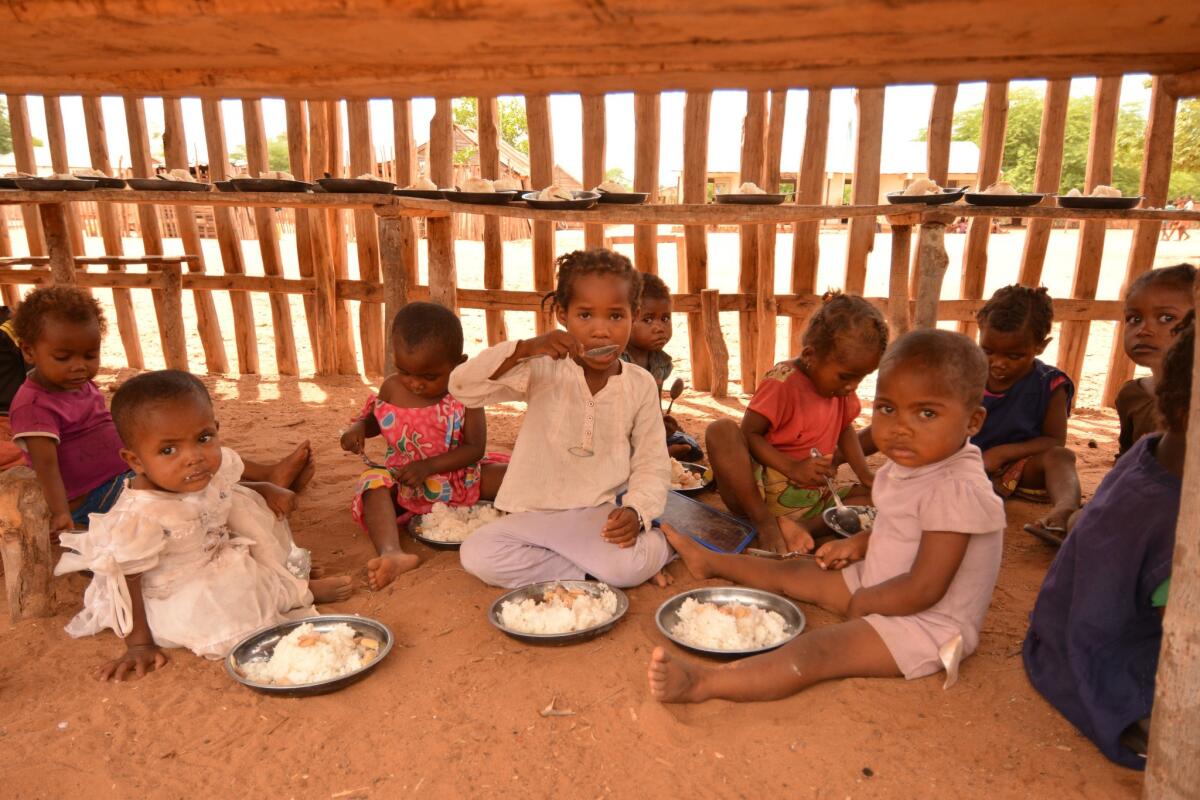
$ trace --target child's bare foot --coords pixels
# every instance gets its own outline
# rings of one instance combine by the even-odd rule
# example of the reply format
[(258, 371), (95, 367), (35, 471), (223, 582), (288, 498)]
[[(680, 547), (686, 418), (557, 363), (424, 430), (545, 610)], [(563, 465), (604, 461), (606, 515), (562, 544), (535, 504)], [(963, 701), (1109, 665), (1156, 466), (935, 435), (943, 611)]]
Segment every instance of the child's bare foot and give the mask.
[(699, 702), (705, 699), (697, 690), (696, 681), (696, 671), (703, 668), (675, 660), (663, 647), (656, 647), (652, 654), (647, 673), (650, 692), (653, 698), (663, 703)]
[(368, 561), (367, 565), (368, 581), (372, 589), (378, 590), (384, 588), (392, 582), (400, 575), (417, 567), (421, 561), (417, 555), (395, 550), (381, 555)]
[(349, 598), (353, 591), (351, 578), (347, 575), (327, 578), (310, 579), (309, 588), (313, 594), (315, 603), (327, 603), (340, 602)]
[(694, 577), (702, 579), (713, 575), (709, 561), (711, 557), (709, 551), (690, 537), (679, 532), (667, 523), (661, 527), (668, 541), (678, 554)]
[(674, 579), (665, 568), (652, 577), (649, 582), (661, 588), (665, 588), (673, 584)]
[(788, 550), (784, 552), (812, 552), (814, 545), (814, 541), (810, 531), (802, 524), (785, 516), (777, 518), (782, 540)]
[(323, 566), (313, 563), (310, 567), (309, 579), (318, 579), (324, 577), (325, 573), (325, 569)]
[(270, 482), (298, 493), (302, 490), (311, 478), (315, 468), (312, 456), (311, 447), (309, 441), (304, 441), (290, 454), (270, 468)]

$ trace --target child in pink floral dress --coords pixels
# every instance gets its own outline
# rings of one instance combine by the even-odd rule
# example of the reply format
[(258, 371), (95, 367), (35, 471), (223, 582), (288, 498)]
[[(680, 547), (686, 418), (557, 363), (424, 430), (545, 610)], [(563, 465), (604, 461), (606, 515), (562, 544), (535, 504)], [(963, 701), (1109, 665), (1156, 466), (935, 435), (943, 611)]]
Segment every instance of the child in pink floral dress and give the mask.
[(368, 532), (379, 554), (367, 562), (370, 585), (378, 590), (420, 563), (417, 555), (402, 550), (399, 530), (412, 516), (428, 513), (437, 502), (464, 507), (494, 497), (503, 477), (506, 455), (485, 456), (486, 424), (483, 408), (468, 409), (446, 390), (451, 369), (464, 361), (462, 325), (452, 311), (433, 303), (411, 303), (398, 312), (391, 331), (396, 371), (367, 402), (362, 412), (341, 436), (342, 449), (361, 454), (367, 437), (382, 436), (389, 447), (383, 464), (370, 466), (362, 475), (351, 509), (354, 519)]

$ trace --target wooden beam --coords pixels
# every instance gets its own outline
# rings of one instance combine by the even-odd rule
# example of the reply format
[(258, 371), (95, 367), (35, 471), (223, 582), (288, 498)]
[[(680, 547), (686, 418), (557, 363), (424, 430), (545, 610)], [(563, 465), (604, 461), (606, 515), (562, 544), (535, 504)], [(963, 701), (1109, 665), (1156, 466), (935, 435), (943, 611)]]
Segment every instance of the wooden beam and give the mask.
[(384, 295), (384, 318), (388, 321), (385, 336), (387, 343), (387, 373), (394, 372), (394, 361), (393, 338), (390, 334), (390, 327), (397, 314), (409, 301), (409, 291), (404, 260), (404, 235), (403, 227), (413, 225), (409, 219), (379, 217), (378, 223), (381, 258), (382, 287)]
[(889, 284), (889, 297), (888, 318), (892, 341), (907, 332), (911, 326), (909, 306), (909, 272), (912, 224), (892, 224), (891, 226), (891, 266)]
[[(228, 373), (228, 363), (215, 306), (211, 293), (204, 291), (193, 291), (193, 300), (196, 316), (197, 326), (208, 372)], [(163, 99), (164, 119), (164, 131), (163, 136), (165, 163), (168, 169), (188, 169), (189, 163), (181, 99), (168, 97)], [(187, 264), (189, 271), (202, 273), (206, 271), (203, 246), (196, 223), (192, 205), (174, 205), (177, 226), (185, 253), (197, 256)]]
[[(1086, 171), (1084, 193), (1089, 195), (1096, 185), (1111, 183), (1122, 76), (1101, 76), (1097, 81)], [(1071, 297), (1078, 299), (1090, 299), (1095, 298), (1102, 258), (1106, 226), (1103, 220), (1091, 220), (1081, 223)], [(1079, 384), (1090, 328), (1089, 322), (1070, 321), (1063, 323), (1060, 332), (1057, 366)]]
[[(635, 162), (634, 191), (649, 193), (648, 203), (658, 203), (660, 145), (660, 95), (656, 93), (639, 93), (634, 96), (635, 116)], [(658, 227), (651, 225), (637, 225), (634, 229), (634, 264), (639, 271), (658, 274), (657, 239)]]
[[(112, 292), (118, 330), (129, 367), (138, 370), (145, 369), (137, 320), (129, 290), (114, 288)], [(92, 168), (96, 169), (109, 176), (113, 175), (108, 152), (107, 136), (101, 101), (98, 96), (91, 95), (82, 97), (85, 125)], [(117, 204), (96, 203), (98, 221), (106, 255), (120, 258), (124, 253), (122, 228)], [(114, 265), (108, 268), (114, 272), (123, 271), (124, 266)]]
[(30, 467), (20, 466), (0, 473), (0, 554), (3, 562), (7, 599), (11, 622), (15, 624), (25, 617), (52, 617), (55, 612), (51, 580), (54, 566), (54, 559), (49, 528), (50, 514), (37, 476)]
[[(364, 99), (350, 99), (347, 103), (350, 167), (352, 177), (367, 174), (375, 175), (376, 157), (371, 134), (369, 103)], [(383, 309), (376, 303), (359, 303), (359, 327), (365, 372), (372, 377), (385, 375), (385, 347), (383, 329)], [(378, 239), (378, 223), (372, 211), (367, 209), (354, 210), (358, 273), (361, 279), (374, 281), (380, 277), (380, 247)]]
[[(313, 181), (315, 177), (312, 171), (309, 135), (308, 106), (306, 101), (290, 99), (285, 101), (285, 107), (289, 170), (296, 179), (307, 182)], [(305, 296), (303, 300), (306, 324), (315, 370), (320, 375), (332, 374), (333, 354), (337, 331), (331, 328), (322, 328), (317, 318), (317, 297)], [(303, 278), (315, 277), (315, 260), (313, 228), (324, 224), (323, 214), (305, 209), (296, 209), (294, 216), (298, 271)]]
[[(259, 374), (259, 361), (253, 311), (249, 296), (243, 292), (231, 291), (229, 295), (233, 318), (235, 343), (240, 374)], [(219, 100), (203, 99), (201, 103), (205, 134), (210, 179), (215, 182), (229, 179), (230, 171), (223, 116)], [(213, 213), (223, 272), (227, 274), (240, 275), (245, 272), (241, 243), (231, 207), (214, 205)]]
[[(57, 174), (66, 174), (70, 173), (65, 130), (60, 97), (53, 95), (42, 97), (53, 171)], [(77, 204), (71, 203), (66, 205), (66, 217), (73, 251), (83, 255), (86, 251)]]
[(66, 204), (44, 204), (37, 206), (49, 256), (49, 265), (56, 284), (65, 285), (76, 285), (74, 257), (66, 211)]
[[(1063, 79), (1048, 82), (1044, 99), (1033, 192), (1049, 195), (1059, 192), (1063, 158), (1063, 148), (1069, 99), (1070, 81)], [(1033, 219), (1027, 227), (1018, 282), (1022, 285), (1032, 287), (1040, 285), (1045, 256), (1052, 227), (1052, 221), (1048, 219)], [(1047, 198), (1044, 203), (1053, 203), (1053, 199)]]
[[(478, 136), (481, 176), (492, 181), (501, 177), (501, 164), (499, 154), (500, 131), (499, 126), (499, 106), (496, 97), (480, 97), (478, 101), (479, 127)], [(486, 289), (498, 290), (503, 288), (504, 269), (503, 264), (503, 242), (500, 229), (500, 219), (496, 217), (485, 217), (483, 231), (484, 261), (484, 285)], [(485, 323), (488, 345), (492, 346), (508, 338), (503, 311), (491, 310), (485, 312)]]
[[(433, 300), (455, 311), (458, 307), (456, 298), (457, 284), (454, 243), (453, 217), (427, 220), (427, 233), (429, 284)], [(436, 111), (430, 126), (430, 137), (428, 149), (431, 179), (440, 187), (453, 186), (453, 171), (454, 141), (452, 103), (450, 98), (437, 98)]]
[[(531, 189), (541, 190), (553, 183), (554, 159), (550, 112), (547, 95), (526, 95), (525, 99), (528, 127)], [(534, 289), (546, 294), (554, 289), (555, 241), (553, 223), (536, 221), (532, 225), (532, 251)], [(535, 321), (535, 329), (539, 335), (555, 328), (552, 315), (547, 312), (538, 314)]]
[[(17, 171), (34, 175), (38, 173), (34, 152), (33, 139), (30, 127), (26, 96), (9, 93), (7, 97), (7, 105), (12, 141), (14, 161)], [(28, 251), (33, 255), (46, 255), (46, 246), (37, 210), (31, 206), (22, 206), (21, 210)]]
[[(341, 109), (341, 101), (323, 102), (325, 122), (324, 152), (320, 154), (322, 168), (321, 173), (328, 172), (335, 177), (345, 177), (344, 150), (344, 140)], [(336, 343), (337, 372), (344, 375), (358, 375), (357, 349), (353, 335), (349, 304), (345, 299), (338, 299), (334, 304), (335, 323), (339, 331), (344, 331), (348, 334), (339, 336)], [(335, 280), (346, 280), (349, 275), (347, 239), (344, 212), (332, 207), (327, 213), (326, 226)], [(328, 287), (330, 283), (327, 276), (319, 282)], [(310, 159), (313, 170), (317, 171), (316, 159)]]
[[(583, 183), (585, 188), (593, 189), (605, 180), (606, 154), (606, 97), (602, 94), (588, 94), (581, 96), (583, 168)], [(593, 249), (604, 246), (604, 224), (589, 224), (584, 227), (586, 249)]]
[[(413, 136), (411, 102), (408, 98), (393, 98), (393, 122), (396, 165), (396, 181), (398, 186), (409, 186), (417, 179), (417, 158)], [(404, 265), (406, 282), (410, 286), (417, 284), (419, 262), (418, 257), (418, 241), (414, 222), (410, 219), (407, 224), (401, 226), (401, 244), (404, 251)]]
[[(747, 92), (747, 108), (743, 123), (739, 181), (761, 185), (763, 181), (767, 128), (768, 99), (766, 91)], [(739, 350), (742, 388), (744, 393), (752, 395), (756, 388), (758, 375), (757, 367), (758, 315), (748, 309), (739, 316)], [(759, 226), (744, 223), (739, 229), (739, 292), (754, 295), (759, 291), (758, 276), (759, 254)]]
[(1177, 99), (1189, 98), (1200, 95), (1200, 69), (1194, 69), (1189, 71), (1173, 74), (1167, 74), (1162, 76), (1163, 84), (1162, 89), (1168, 96)]
[(945, 223), (953, 218), (950, 214), (941, 219), (923, 221), (920, 227), (917, 260), (919, 270), (915, 298), (915, 305), (912, 315), (912, 326), (918, 328), (929, 328), (935, 326), (940, 316), (939, 309), (943, 280), (948, 264), (948, 257), (944, 244)]
[[(809, 89), (807, 100), (807, 111), (804, 144), (800, 166), (798, 170), (796, 204), (820, 204), (823, 200), (830, 111), (831, 92), (827, 89)], [(820, 253), (819, 242), (820, 220), (796, 222), (793, 226), (793, 255), (791, 289), (794, 294), (814, 294), (817, 289), (817, 273)], [(798, 355), (802, 347), (803, 334), (807, 323), (807, 318), (793, 318), (789, 324), (789, 355)]]
[[(878, 202), (884, 104), (884, 88), (859, 88), (855, 94), (858, 117), (852, 196), (852, 202), (857, 205), (872, 204)], [(849, 228), (845, 277), (845, 289), (847, 293), (861, 295), (865, 287), (867, 259), (873, 247), (876, 224), (876, 218), (852, 218)]]
[[(686, 204), (707, 204), (707, 163), (711, 98), (711, 92), (687, 92), (684, 105), (682, 199)], [(680, 282), (680, 290), (697, 294), (707, 287), (707, 233), (704, 225), (685, 225), (683, 230), (685, 243), (685, 274)], [(693, 384), (698, 391), (709, 391), (712, 384), (711, 362), (707, 347), (707, 340), (700, 311), (696, 310), (687, 315), (688, 338)]]
[(706, 343), (706, 349), (709, 355), (711, 380), (710, 393), (715, 398), (725, 398), (728, 394), (728, 362), (729, 356), (720, 325), (718, 291), (711, 289), (705, 289), (700, 292), (701, 300), (700, 304)]
[[(998, 180), (1002, 163), (1008, 111), (1008, 84), (1001, 82), (988, 83), (984, 99), (978, 179), (978, 190), (982, 191)], [(971, 220), (967, 235), (961, 281), (961, 296), (966, 299), (981, 299), (986, 278), (988, 254), (987, 248), (992, 222), (991, 217), (976, 217)], [(973, 337), (977, 327), (974, 322), (964, 322), (958, 327), (961, 332)]]
[[(948, 179), (950, 148), (953, 129), (953, 117), (958, 88), (957, 83), (936, 85), (930, 109), (927, 139), (927, 167), (928, 177), (940, 186), (945, 186)], [(909, 289), (910, 296), (916, 296), (919, 271), (920, 247), (913, 252)]]
[[(758, 337), (755, 347), (756, 375), (766, 374), (774, 366), (775, 360), (777, 325), (777, 310), (775, 300), (775, 252), (777, 225), (773, 223), (759, 226), (758, 237), (757, 298), (755, 312)], [(769, 193), (779, 192), (783, 136), (786, 113), (787, 89), (771, 90), (766, 138), (762, 187)]]
[[(1174, 133), (1178, 101), (1164, 89), (1162, 78), (1153, 78), (1151, 96), (1145, 139), (1140, 190), (1146, 205), (1160, 207), (1166, 206), (1173, 159)], [(1145, 221), (1137, 223), (1128, 257), (1126, 275), (1121, 294), (1123, 298), (1130, 284), (1153, 266), (1157, 245), (1161, 235), (1162, 222)], [(1122, 385), (1133, 377), (1134, 366), (1123, 349), (1124, 319), (1118, 322), (1112, 343), (1102, 402), (1107, 406), (1113, 406)]]

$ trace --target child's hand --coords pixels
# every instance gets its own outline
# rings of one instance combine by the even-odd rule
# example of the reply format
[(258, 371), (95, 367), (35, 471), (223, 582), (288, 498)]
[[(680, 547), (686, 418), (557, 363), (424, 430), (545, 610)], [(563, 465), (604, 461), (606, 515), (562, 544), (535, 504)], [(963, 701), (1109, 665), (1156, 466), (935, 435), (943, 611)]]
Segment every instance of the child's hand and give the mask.
[(99, 680), (106, 681), (110, 679), (120, 682), (128, 676), (130, 679), (144, 677), (148, 672), (163, 668), (168, 662), (167, 656), (155, 645), (131, 645), (123, 655), (99, 667), (93, 674)]
[(340, 440), (340, 446), (346, 451), (358, 454), (362, 454), (365, 443), (365, 435), (361, 426), (355, 425), (342, 432)]
[(280, 519), (285, 518), (297, 508), (297, 497), (296, 493), (288, 489), (267, 483), (262, 483), (256, 487), (263, 497), (269, 509)]
[(53, 534), (65, 531), (70, 531), (74, 530), (76, 526), (69, 512), (57, 513), (52, 515), (49, 524), (49, 531)]
[(865, 538), (858, 535), (852, 537), (828, 542), (821, 546), (816, 553), (816, 561), (821, 568), (827, 570), (831, 569), (840, 570), (853, 563), (861, 560), (865, 557), (867, 542)]
[(982, 459), (985, 472), (989, 475), (998, 471), (1003, 468), (1005, 464), (1002, 458), (998, 457), (995, 448), (982, 452)]
[(667, 435), (670, 436), (682, 430), (676, 419), (668, 415), (664, 415), (663, 420)]
[(632, 508), (616, 508), (611, 512), (601, 533), (603, 538), (608, 542), (622, 548), (630, 547), (634, 545), (640, 532), (639, 517)]
[(547, 356), (554, 359), (561, 359), (571, 356), (583, 356), (583, 347), (575, 337), (563, 330), (555, 330), (531, 339), (522, 340), (519, 345), (519, 357), (528, 358), (540, 356)]
[(419, 488), (431, 473), (429, 466), (425, 461), (419, 460), (407, 464), (396, 473), (396, 478), (400, 483), (413, 488)]
[(818, 457), (810, 457), (802, 460), (794, 461), (792, 467), (787, 476), (792, 482), (800, 486), (814, 486), (822, 483), (826, 477), (831, 477), (835, 474), (832, 465), (832, 455), (823, 455)]

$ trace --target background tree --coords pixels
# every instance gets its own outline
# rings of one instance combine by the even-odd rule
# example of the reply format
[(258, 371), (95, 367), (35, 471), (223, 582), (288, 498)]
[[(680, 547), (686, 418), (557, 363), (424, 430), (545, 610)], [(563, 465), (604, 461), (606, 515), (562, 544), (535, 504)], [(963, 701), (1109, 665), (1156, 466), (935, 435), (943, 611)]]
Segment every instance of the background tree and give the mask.
[(627, 186), (632, 185), (632, 181), (627, 177), (625, 171), (620, 167), (613, 167), (606, 170), (604, 177), (604, 181), (616, 181)]
[[(288, 148), (287, 132), (283, 132), (268, 141), (268, 153), (269, 169), (273, 171), (288, 171), (290, 167), (290, 160)], [(247, 162), (247, 154), (245, 145), (239, 145), (230, 151), (230, 160), (239, 162)]]
[(1200, 197), (1200, 99), (1194, 98), (1180, 101), (1178, 105), (1175, 132), (1173, 167), (1169, 190), (1171, 200), (1183, 194), (1191, 195), (1194, 199)]
[[(529, 153), (527, 117), (522, 99), (499, 99), (499, 131), (501, 139), (525, 154)], [(477, 132), (479, 123), (478, 108), (478, 99), (474, 97), (457, 98), (453, 103), (454, 115), (454, 122), (463, 128)]]
[(4, 101), (0, 101), (0, 155), (12, 154), (13, 150), (11, 136), (11, 127), (8, 117), (6, 105)]

